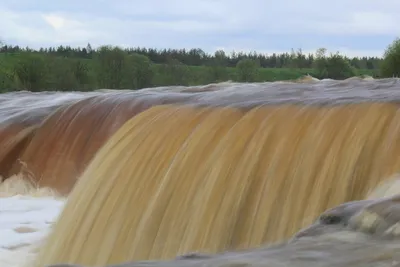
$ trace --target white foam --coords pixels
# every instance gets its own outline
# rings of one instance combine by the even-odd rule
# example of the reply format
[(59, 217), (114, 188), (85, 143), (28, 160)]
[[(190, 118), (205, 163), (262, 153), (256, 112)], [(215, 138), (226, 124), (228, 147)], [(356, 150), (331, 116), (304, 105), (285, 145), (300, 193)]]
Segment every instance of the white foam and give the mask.
[(47, 235), (52, 225), (56, 220), (64, 204), (64, 200), (61, 200), (49, 197), (42, 197), (40, 198), (28, 196), (17, 195), (12, 197), (0, 198), (0, 267), (22, 267), (26, 261), (32, 260), (37, 250), (41, 243)]

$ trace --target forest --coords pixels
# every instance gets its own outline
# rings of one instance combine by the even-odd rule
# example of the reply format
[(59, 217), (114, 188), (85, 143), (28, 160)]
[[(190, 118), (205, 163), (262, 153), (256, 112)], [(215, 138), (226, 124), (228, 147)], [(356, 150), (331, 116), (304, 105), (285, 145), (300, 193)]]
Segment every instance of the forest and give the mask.
[(375, 57), (349, 58), (338, 53), (330, 54), (323, 48), (318, 49), (315, 54), (304, 54), (300, 49), (281, 54), (270, 54), (235, 52), (228, 54), (221, 50), (212, 54), (206, 53), (201, 49), (164, 49), (142, 48), (122, 48), (115, 46), (102, 46), (95, 49), (89, 44), (85, 47), (76, 47), (64, 46), (35, 49), (4, 44), (0, 48), (0, 92), (21, 90), (38, 91), (48, 90), (67, 91), (75, 90), (88, 91), (101, 88), (114, 89), (139, 89), (149, 87), (177, 85), (198, 85), (231, 80), (237, 82), (259, 82), (283, 80), (293, 80), (308, 74), (320, 79), (324, 78), (341, 79), (359, 75), (367, 75), (379, 78), (385, 76), (380, 69), (384, 59)]

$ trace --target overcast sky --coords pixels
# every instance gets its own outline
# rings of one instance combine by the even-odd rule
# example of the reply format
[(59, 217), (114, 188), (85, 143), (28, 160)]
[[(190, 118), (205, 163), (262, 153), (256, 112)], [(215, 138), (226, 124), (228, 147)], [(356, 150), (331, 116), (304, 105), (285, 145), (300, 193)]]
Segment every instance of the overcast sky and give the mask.
[(228, 51), (256, 51), (266, 53), (279, 52), (290, 52), (291, 48), (301, 48), (306, 52), (312, 52), (321, 47), (325, 47), (331, 52), (339, 51), (350, 56), (381, 56), (386, 46), (392, 42), (395, 37), (400, 36), (400, 0), (337, 0), (333, 1), (319, 0), (146, 0), (1, 0), (0, 11), (0, 38), (3, 42), (36, 48), (62, 45), (81, 46), (91, 43), (93, 47), (106, 44), (123, 46), (165, 48), (200, 48), (207, 52), (213, 52), (218, 49)]

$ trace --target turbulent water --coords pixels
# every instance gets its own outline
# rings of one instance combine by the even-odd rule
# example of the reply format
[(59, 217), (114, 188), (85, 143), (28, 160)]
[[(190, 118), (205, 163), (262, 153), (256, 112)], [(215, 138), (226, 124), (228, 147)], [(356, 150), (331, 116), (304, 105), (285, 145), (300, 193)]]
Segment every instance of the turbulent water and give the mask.
[[(343, 81), (306, 79), (302, 81), (246, 84), (229, 82), (192, 87), (164, 87), (139, 90), (100, 90), (89, 93), (74, 92), (12, 93), (0, 95), (0, 174), (4, 179), (18, 173), (41, 187), (48, 187), (70, 197), (64, 210), (33, 266), (38, 267), (59, 263), (65, 263), (102, 266), (140, 260), (153, 260), (126, 264), (122, 266), (235, 266), (239, 265), (276, 266), (395, 266), (400, 245), (397, 241), (397, 218), (397, 199), (376, 203), (372, 201), (339, 208), (325, 216), (322, 224), (316, 223), (302, 233), (302, 237), (274, 247), (262, 247), (270, 244), (287, 240), (303, 228), (312, 224), (322, 212), (345, 202), (368, 198), (371, 191), (379, 184), (400, 171), (400, 111), (397, 103), (400, 98), (400, 79), (368, 79), (353, 78)], [(171, 261), (174, 257), (193, 251), (211, 253), (188, 256)], [(391, 233), (391, 238), (382, 239), (379, 233), (387, 231)]]

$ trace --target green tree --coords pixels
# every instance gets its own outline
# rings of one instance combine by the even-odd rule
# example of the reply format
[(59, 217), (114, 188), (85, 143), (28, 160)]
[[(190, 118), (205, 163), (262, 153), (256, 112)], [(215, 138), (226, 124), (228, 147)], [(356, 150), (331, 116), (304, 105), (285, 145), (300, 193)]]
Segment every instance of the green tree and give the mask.
[(327, 61), (327, 65), (328, 77), (334, 79), (344, 79), (355, 76), (356, 74), (354, 67), (352, 67), (347, 59), (338, 53), (334, 54), (331, 54)]
[[(3, 60), (1, 61), (0, 62), (0, 92), (1, 92), (12, 89), (13, 85), (13, 76), (11, 70), (8, 69), (4, 64)], [(0, 38), (0, 46), (1, 50), (4, 46), (4, 43), (3, 43)]]
[(223, 50), (219, 50), (214, 53), (214, 58), (210, 60), (207, 70), (206, 75), (207, 75), (206, 79), (207, 83), (214, 82), (220, 82), (228, 80), (229, 75), (226, 67), (227, 63), (228, 60), (224, 51)]
[(11, 72), (7, 69), (0, 65), (0, 92), (5, 92), (9, 90), (13, 90), (14, 88), (13, 76)]
[(174, 58), (170, 57), (167, 60), (167, 64), (164, 64), (161, 69), (163, 76), (163, 84), (166, 85), (189, 85), (190, 79), (191, 79), (190, 74), (190, 72), (188, 66), (182, 63), (178, 60)]
[(14, 66), (13, 73), (19, 88), (22, 89), (36, 92), (48, 89), (47, 86), (49, 69), (46, 61), (45, 56), (39, 54), (28, 52), (24, 52), (19, 54), (19, 58)]
[(241, 59), (237, 64), (236, 66), (237, 70), (237, 78), (239, 82), (254, 82), (257, 80), (258, 76), (258, 69), (260, 68), (260, 64), (257, 60), (249, 59)]
[(118, 47), (107, 46), (103, 46), (98, 49), (95, 58), (95, 63), (97, 70), (96, 72), (97, 76), (98, 85), (103, 88), (111, 89), (115, 89), (122, 88), (124, 72), (126, 69), (126, 65), (128, 57), (127, 53)]
[(328, 57), (326, 55), (326, 48), (319, 48), (316, 53), (316, 57), (314, 61), (314, 67), (316, 70), (316, 74), (317, 78), (345, 79), (353, 76), (356, 74), (354, 68), (351, 66), (349, 61), (338, 53), (332, 54)]
[(313, 61), (313, 66), (316, 70), (316, 75), (317, 73), (318, 78), (326, 78), (328, 70), (327, 71), (327, 66), (326, 49), (324, 48), (318, 48), (316, 52), (316, 56), (314, 62)]
[(381, 61), (380, 69), (380, 73), (382, 77), (394, 77), (392, 76), (399, 77), (400, 75), (400, 38), (396, 38), (386, 49), (384, 53), (384, 57), (382, 63)]
[(57, 90), (66, 91), (75, 90), (86, 91), (90, 82), (88, 74), (88, 69), (87, 65), (80, 60), (75, 59), (67, 58), (54, 57), (50, 64), (49, 73), (51, 76), (51, 88)]
[(97, 77), (99, 85), (104, 88), (117, 89), (137, 89), (151, 86), (153, 75), (151, 63), (149, 59), (145, 56), (141, 55), (135, 53), (131, 54), (117, 47), (103, 46), (98, 51), (95, 58), (97, 69)]
[[(252, 52), (248, 53), (240, 52), (233, 52), (229, 55), (220, 50), (210, 55), (199, 49), (171, 49), (121, 48), (109, 46), (93, 49), (89, 43), (86, 47), (74, 48), (69, 46), (49, 47), (40, 48), (36, 50), (25, 47), (4, 44), (0, 46), (0, 90), (4, 91), (25, 89), (30, 90), (88, 90), (100, 88), (131, 89), (155, 86), (182, 85), (196, 85), (229, 80), (245, 82), (285, 80), (298, 78), (308, 73), (319, 78), (332, 78), (339, 79), (353, 76), (356, 68), (359, 75), (363, 74), (377, 76), (382, 59), (377, 57), (347, 58), (337, 54), (326, 56), (326, 49), (320, 49), (318, 59), (312, 55), (304, 55), (301, 50), (293, 50), (288, 53), (266, 55), (261, 53)], [(381, 68), (383, 73), (387, 76), (399, 75), (390, 68), (400, 65), (391, 57), (387, 56), (385, 63)], [(29, 63), (28, 59), (20, 60), (26, 56), (30, 58), (43, 57)], [(44, 73), (39, 70), (47, 69)]]
[(80, 89), (87, 90), (92, 89), (91, 86), (92, 81), (90, 76), (89, 73), (90, 70), (88, 64), (82, 60), (74, 60), (72, 64), (72, 70), (73, 72)]
[(126, 70), (124, 72), (124, 82), (125, 80), (124, 87), (126, 88), (135, 89), (139, 89), (149, 87), (151, 87), (154, 73), (153, 72), (152, 64), (148, 57), (134, 53), (135, 54), (130, 54), (127, 58), (126, 66)]

